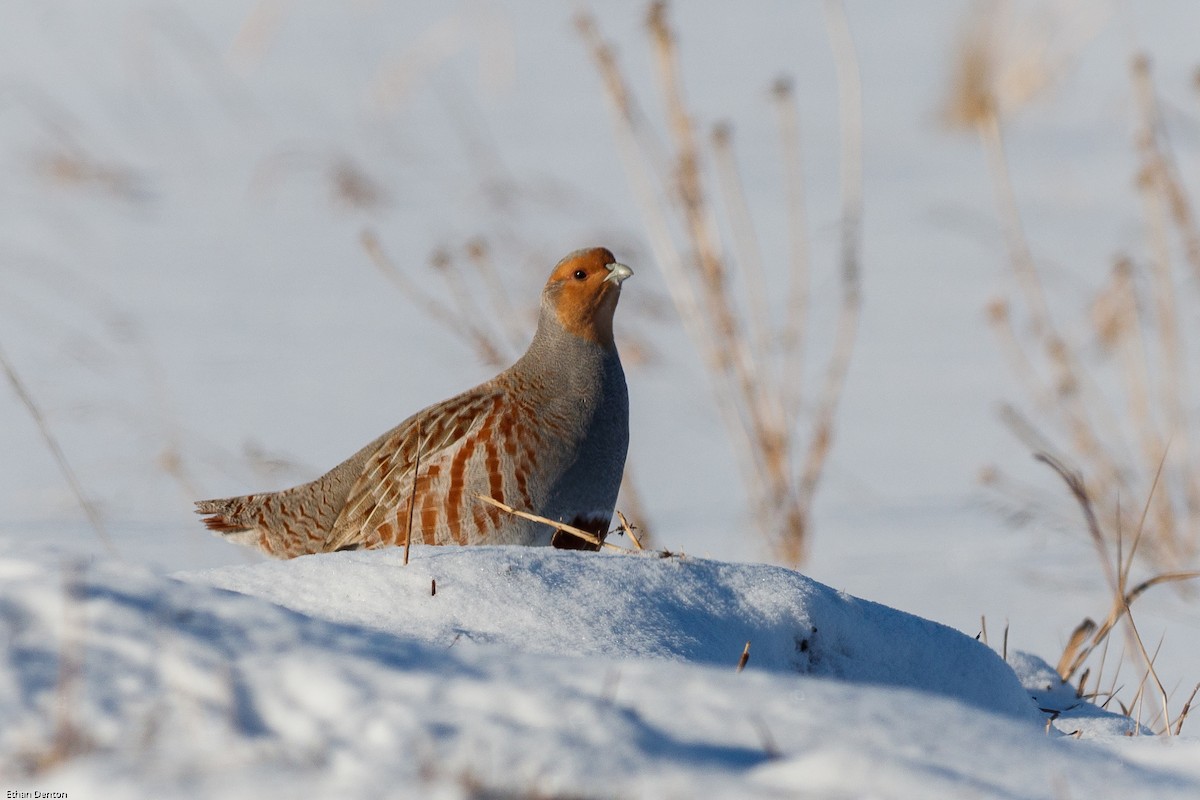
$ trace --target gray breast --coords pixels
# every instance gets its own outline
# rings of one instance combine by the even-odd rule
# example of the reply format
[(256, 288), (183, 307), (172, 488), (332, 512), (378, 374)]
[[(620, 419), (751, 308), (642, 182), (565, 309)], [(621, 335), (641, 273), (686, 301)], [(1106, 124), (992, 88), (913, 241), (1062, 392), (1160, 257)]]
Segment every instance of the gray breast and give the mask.
[(595, 391), (574, 396), (579, 405), (574, 411), (579, 414), (579, 428), (582, 433), (572, 461), (568, 463), (551, 487), (544, 516), (568, 522), (580, 516), (608, 520), (611, 516), (622, 477), (628, 446), (628, 394), (623, 371), (616, 352), (609, 350), (594, 366), (593, 380), (598, 384)]

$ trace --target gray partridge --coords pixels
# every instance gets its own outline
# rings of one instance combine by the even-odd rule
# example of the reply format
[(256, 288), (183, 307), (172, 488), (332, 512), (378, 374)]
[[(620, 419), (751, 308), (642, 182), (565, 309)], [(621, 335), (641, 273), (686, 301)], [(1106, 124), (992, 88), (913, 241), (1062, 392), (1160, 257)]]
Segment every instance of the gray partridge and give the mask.
[(572, 252), (556, 265), (542, 292), (539, 324), (527, 352), (508, 369), (477, 387), (419, 411), (316, 480), (283, 491), (196, 502), (208, 528), (277, 557), (289, 558), (304, 554), (415, 543), (551, 545), (572, 549), (596, 549), (596, 545), (510, 514), (477, 498), (481, 494), (517, 508), (589, 531), (601, 539), (607, 533), (623, 471), (628, 441), (628, 393), (613, 335), (613, 317), (622, 282), (633, 273), (604, 248), (591, 248)]

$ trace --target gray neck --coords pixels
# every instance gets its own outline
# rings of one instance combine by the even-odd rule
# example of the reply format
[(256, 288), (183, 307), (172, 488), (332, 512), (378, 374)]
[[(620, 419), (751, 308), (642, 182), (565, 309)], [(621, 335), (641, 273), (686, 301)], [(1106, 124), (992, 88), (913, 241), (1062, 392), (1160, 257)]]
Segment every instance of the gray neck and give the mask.
[[(543, 303), (535, 336), (526, 352), (513, 367), (513, 371), (531, 377), (551, 377), (550, 385), (558, 385), (564, 390), (584, 390), (587, 383), (601, 379), (604, 373), (615, 368), (620, 371), (619, 357), (615, 346), (608, 347), (572, 334), (563, 328), (554, 311), (547, 303)], [(586, 385), (578, 385), (581, 380)]]

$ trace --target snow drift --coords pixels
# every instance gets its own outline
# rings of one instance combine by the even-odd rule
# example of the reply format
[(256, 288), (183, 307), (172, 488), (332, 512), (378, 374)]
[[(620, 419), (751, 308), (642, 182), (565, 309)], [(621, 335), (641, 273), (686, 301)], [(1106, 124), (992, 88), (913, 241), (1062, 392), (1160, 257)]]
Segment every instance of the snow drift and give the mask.
[[(687, 559), (603, 556), (514, 548), (419, 549), (406, 567), (396, 551), (340, 554), (194, 573), (181, 582), (113, 562), (84, 563), (37, 553), (0, 561), (0, 771), (12, 790), (68, 791), (79, 797), (447, 797), (527, 795), (697, 797), (858, 796), (984, 797), (1129, 796), (1151, 788), (1157, 797), (1194, 797), (1200, 777), (1177, 772), (1197, 754), (1197, 742), (1180, 742), (1169, 758), (1046, 735), (1040, 716), (1005, 663), (977, 642), (942, 626), (842, 594), (785, 569)], [(746, 639), (752, 641), (750, 664), (740, 675), (732, 669)], [(203, 583), (264, 595), (302, 612)]]
[(838, 592), (789, 569), (687, 558), (558, 552), (543, 548), (419, 548), (406, 568), (400, 550), (347, 553), (180, 574), (181, 578), (260, 597), (308, 615), (412, 637), (443, 647), (493, 643), (526, 653), (680, 660), (734, 668), (747, 641), (752, 645), (747, 668), (838, 678), (849, 681), (918, 689), (1019, 718), (1036, 719), (1036, 710), (1010, 668), (991, 649), (945, 626)]

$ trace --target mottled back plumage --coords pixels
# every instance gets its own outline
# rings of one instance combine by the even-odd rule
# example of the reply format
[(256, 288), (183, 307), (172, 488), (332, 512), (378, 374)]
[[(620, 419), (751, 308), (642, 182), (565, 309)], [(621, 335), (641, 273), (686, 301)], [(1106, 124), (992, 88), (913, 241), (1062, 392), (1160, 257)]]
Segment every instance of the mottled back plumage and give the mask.
[(479, 493), (519, 509), (585, 529), (603, 538), (608, 529), (623, 470), (628, 440), (628, 398), (624, 375), (612, 335), (612, 320), (622, 281), (632, 273), (602, 247), (573, 252), (557, 264), (543, 292), (538, 328), (526, 353), (512, 367), (479, 386), (416, 413), (317, 480), (284, 491), (197, 502), (208, 528), (281, 558), (346, 549), (402, 545), (407, 541), (429, 544), (521, 544), (593, 549), (591, 545), (542, 524), (520, 519), (476, 498)]

